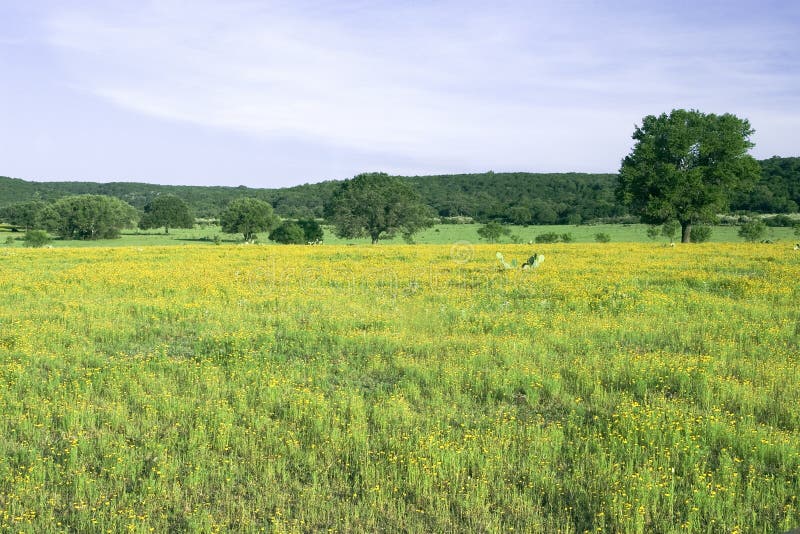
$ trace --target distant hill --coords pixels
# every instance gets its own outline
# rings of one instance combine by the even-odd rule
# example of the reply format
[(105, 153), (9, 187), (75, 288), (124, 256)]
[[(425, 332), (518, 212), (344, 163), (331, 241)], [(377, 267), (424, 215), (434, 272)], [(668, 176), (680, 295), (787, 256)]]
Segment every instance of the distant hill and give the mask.
[[(526, 173), (490, 173), (403, 177), (421, 194), (424, 201), (442, 217), (467, 216), (480, 220), (499, 219), (522, 224), (576, 223), (600, 219), (613, 219), (627, 216), (626, 210), (616, 202), (614, 195), (616, 175), (573, 173), (548, 174)], [(224, 206), (234, 198), (246, 196), (262, 199), (272, 204), (278, 214), (284, 217), (322, 217), (324, 204), (338, 185), (337, 180), (278, 189), (212, 186), (176, 186), (126, 182), (97, 183), (91, 182), (32, 182), (0, 176), (0, 207), (36, 197), (46, 200), (77, 194), (103, 194), (118, 197), (140, 209), (157, 194), (172, 193), (187, 201), (199, 217), (216, 217)], [(732, 209), (767, 213), (797, 212), (800, 204), (800, 157), (783, 158), (774, 157), (761, 161), (762, 179), (753, 191), (735, 196)]]

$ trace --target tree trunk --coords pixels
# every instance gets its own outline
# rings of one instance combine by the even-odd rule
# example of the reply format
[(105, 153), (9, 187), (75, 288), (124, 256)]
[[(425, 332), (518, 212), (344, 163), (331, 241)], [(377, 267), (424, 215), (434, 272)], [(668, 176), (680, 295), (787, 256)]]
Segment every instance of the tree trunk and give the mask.
[(379, 240), (379, 237), (375, 235), (373, 235), (372, 234), (371, 239), (373, 245), (378, 244)]
[(689, 243), (691, 240), (691, 234), (692, 224), (689, 222), (681, 221), (682, 234), (681, 243)]
[(169, 234), (169, 227), (167, 226), (165, 226), (165, 234)]

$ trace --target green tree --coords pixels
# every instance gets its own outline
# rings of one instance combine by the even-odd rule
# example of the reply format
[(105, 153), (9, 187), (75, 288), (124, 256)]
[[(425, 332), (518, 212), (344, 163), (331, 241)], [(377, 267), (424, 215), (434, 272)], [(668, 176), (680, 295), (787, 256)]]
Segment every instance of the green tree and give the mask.
[(220, 224), (224, 233), (242, 233), (245, 241), (252, 241), (255, 237), (257, 232), (266, 232), (277, 226), (279, 219), (273, 212), (272, 206), (268, 203), (254, 198), (239, 198), (230, 202), (220, 216)]
[(194, 218), (190, 211), (188, 204), (179, 197), (171, 194), (157, 195), (144, 206), (144, 213), (138, 226), (142, 229), (147, 229), (164, 227), (166, 235), (169, 233), (169, 228), (192, 228), (194, 224)]
[(422, 203), (418, 194), (405, 182), (382, 173), (368, 173), (359, 175), (342, 183), (326, 205), (325, 216), (335, 226), (338, 237), (349, 238), (369, 236), (373, 244), (384, 238), (388, 238), (400, 233), (408, 240), (419, 230), (432, 225), (429, 209)]
[(749, 242), (756, 242), (762, 239), (766, 233), (767, 227), (765, 223), (760, 219), (753, 219), (742, 224), (739, 230), (738, 235)]
[(48, 227), (51, 223), (53, 215), (52, 206), (41, 200), (36, 199), (28, 201), (15, 203), (5, 207), (0, 212), (0, 219), (4, 220), (14, 227), (20, 228), (26, 231), (33, 229), (42, 229)]
[(511, 234), (511, 230), (496, 221), (491, 221), (477, 229), (477, 232), (480, 237), (490, 243), (494, 243), (500, 240), (502, 236)]
[(268, 238), (272, 241), (283, 244), (303, 244), (307, 243), (305, 233), (302, 228), (297, 222), (291, 221), (285, 221), (271, 231)]
[(673, 110), (669, 115), (647, 116), (631, 137), (637, 142), (630, 154), (624, 158), (618, 177), (617, 197), (645, 222), (658, 224), (676, 218), (681, 225), (682, 242), (690, 242), (692, 224), (712, 221), (718, 212), (726, 210), (732, 193), (752, 186), (760, 176), (760, 165), (746, 152), (755, 145), (749, 140), (754, 131), (747, 120), (728, 114), (705, 114), (695, 110)]
[(316, 221), (312, 219), (306, 219), (304, 220), (299, 220), (297, 223), (303, 230), (305, 237), (305, 243), (321, 243), (324, 236), (324, 231), (321, 225)]
[(661, 227), (661, 234), (665, 237), (671, 242), (673, 242), (677, 233), (682, 229), (680, 224), (677, 220), (673, 219), (665, 222)]
[(53, 209), (59, 215), (55, 230), (63, 239), (79, 239), (88, 240), (114, 238), (119, 237), (120, 229), (134, 226), (138, 217), (137, 211), (132, 206), (117, 198), (103, 195), (78, 195), (59, 198), (53, 205)]

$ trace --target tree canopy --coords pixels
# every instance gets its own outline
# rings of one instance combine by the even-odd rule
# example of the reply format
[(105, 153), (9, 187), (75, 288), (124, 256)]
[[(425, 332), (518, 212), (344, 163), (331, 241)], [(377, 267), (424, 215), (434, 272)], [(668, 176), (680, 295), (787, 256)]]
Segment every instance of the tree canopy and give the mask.
[(119, 237), (120, 229), (134, 226), (138, 217), (137, 211), (131, 206), (118, 198), (101, 195), (79, 195), (60, 198), (53, 204), (53, 208), (58, 215), (54, 230), (64, 239), (82, 239), (89, 240), (114, 238)]
[(144, 212), (139, 224), (140, 228), (145, 229), (165, 227), (165, 234), (169, 234), (169, 228), (192, 228), (194, 224), (194, 218), (190, 211), (188, 204), (180, 198), (171, 194), (163, 194), (155, 197), (148, 202), (144, 207)]
[(374, 244), (381, 239), (391, 237), (400, 232), (408, 241), (414, 233), (432, 224), (428, 208), (422, 203), (418, 194), (406, 183), (399, 179), (391, 177), (384, 173), (368, 173), (359, 175), (342, 183), (339, 189), (335, 192), (326, 207), (326, 217), (335, 226), (338, 237), (351, 238), (369, 236)]
[(619, 199), (645, 222), (658, 224), (673, 219), (679, 220), (682, 231), (682, 242), (690, 242), (692, 224), (713, 221), (717, 214), (727, 209), (733, 192), (751, 187), (759, 178), (760, 166), (747, 152), (753, 145), (749, 138), (754, 132), (748, 121), (729, 114), (717, 115), (679, 109), (657, 116), (650, 115), (644, 118), (641, 126), (636, 128), (632, 137), (636, 142), (630, 154), (624, 158), (619, 174), (617, 192)]
[(307, 243), (304, 230), (296, 221), (284, 221), (276, 228), (271, 231), (268, 238), (272, 241), (283, 244), (303, 244)]
[(220, 216), (220, 224), (224, 233), (242, 233), (245, 241), (252, 241), (255, 237), (257, 232), (266, 232), (278, 225), (279, 219), (274, 213), (270, 204), (261, 200), (253, 198), (239, 198), (230, 202)]

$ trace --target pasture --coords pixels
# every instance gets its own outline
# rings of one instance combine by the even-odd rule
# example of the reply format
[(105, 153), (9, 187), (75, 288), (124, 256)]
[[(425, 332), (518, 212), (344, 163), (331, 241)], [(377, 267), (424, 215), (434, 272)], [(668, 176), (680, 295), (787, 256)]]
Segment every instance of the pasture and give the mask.
[[(717, 243), (664, 247), (657, 243), (608, 244), (304, 246), (118, 247), (32, 249), (0, 248), (0, 530), (27, 532), (305, 531), (552, 532), (782, 532), (800, 525), (800, 253), (785, 244)], [(522, 262), (535, 251), (547, 256), (538, 270), (499, 270), (495, 252)]]
[[(87, 241), (55, 239), (50, 246), (57, 247), (137, 246), (212, 245), (216, 236), (221, 244), (234, 244), (242, 242), (242, 234), (222, 234), (220, 227), (212, 224), (198, 225), (191, 229), (171, 229), (169, 234), (164, 234), (163, 230), (151, 230), (125, 229), (119, 239), (92, 240)], [(504, 225), (522, 243), (534, 242), (537, 236), (545, 233), (570, 234), (576, 243), (594, 243), (596, 233), (606, 233), (614, 243), (631, 242), (664, 244), (669, 241), (663, 237), (653, 240), (647, 237), (647, 224), (588, 224), (584, 225), (548, 225), (532, 226)], [(465, 224), (439, 224), (421, 231), (414, 236), (415, 243), (445, 245), (463, 241), (474, 243), (485, 243), (476, 232), (483, 225), (475, 223)], [(738, 235), (739, 226), (715, 225), (710, 242), (744, 242)], [(24, 232), (11, 232), (9, 228), (0, 226), (0, 248), (22, 247)], [(798, 240), (791, 227), (769, 227), (765, 239), (792, 243)], [(369, 238), (351, 239), (338, 238), (331, 227), (325, 226), (324, 244), (340, 245), (345, 244), (369, 244)], [(390, 239), (382, 240), (380, 244), (405, 244), (400, 235)], [(265, 245), (274, 245), (268, 238), (268, 233), (259, 233), (258, 242)], [(502, 242), (508, 244), (512, 242), (509, 236), (503, 236)]]

